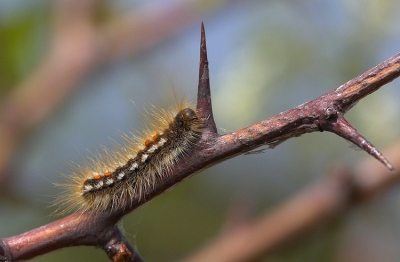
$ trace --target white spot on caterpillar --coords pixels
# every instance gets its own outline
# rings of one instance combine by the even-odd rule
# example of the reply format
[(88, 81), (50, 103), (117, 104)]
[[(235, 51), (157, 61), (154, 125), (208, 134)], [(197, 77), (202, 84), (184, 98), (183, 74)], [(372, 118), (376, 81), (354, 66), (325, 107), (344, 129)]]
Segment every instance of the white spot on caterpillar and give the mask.
[(93, 189), (93, 186), (88, 184), (84, 186), (85, 192), (89, 191)]
[(105, 185), (110, 185), (114, 183), (114, 180), (111, 178), (107, 178), (105, 182), (107, 184)]
[(120, 180), (124, 178), (125, 174), (126, 173), (122, 172), (118, 174), (117, 179)]
[(103, 185), (104, 184), (102, 180), (101, 180), (97, 182), (94, 186), (96, 189), (100, 189)]
[(158, 148), (158, 146), (154, 145), (152, 145), (147, 151), (147, 153), (151, 153), (155, 152)]
[(158, 143), (159, 148), (160, 147), (164, 145), (167, 141), (167, 139), (163, 138), (161, 138)]
[(143, 154), (141, 160), (143, 162), (145, 162), (148, 157), (148, 154)]
[(138, 165), (135, 161), (131, 166), (129, 170), (133, 171), (134, 170), (139, 167), (138, 166)]

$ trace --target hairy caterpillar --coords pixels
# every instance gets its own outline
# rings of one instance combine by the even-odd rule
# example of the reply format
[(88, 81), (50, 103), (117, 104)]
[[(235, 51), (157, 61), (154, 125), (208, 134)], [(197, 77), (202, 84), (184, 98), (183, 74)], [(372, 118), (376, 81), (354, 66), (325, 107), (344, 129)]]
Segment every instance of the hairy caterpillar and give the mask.
[(101, 212), (107, 209), (117, 209), (120, 205), (124, 206), (130, 202), (132, 198), (142, 198), (154, 185), (157, 179), (169, 174), (170, 170), (181, 156), (188, 154), (196, 142), (200, 139), (203, 128), (203, 124), (190, 104), (186, 102), (181, 102), (174, 108), (170, 110), (158, 109), (151, 110), (147, 129), (139, 136), (123, 136), (126, 143), (122, 145), (116, 144), (113, 150), (104, 149), (102, 154), (90, 159), (85, 164), (73, 167), (73, 175), (67, 176), (65, 184), (57, 184), (66, 190), (58, 196), (54, 204), (58, 207), (56, 213), (65, 213), (74, 210)]

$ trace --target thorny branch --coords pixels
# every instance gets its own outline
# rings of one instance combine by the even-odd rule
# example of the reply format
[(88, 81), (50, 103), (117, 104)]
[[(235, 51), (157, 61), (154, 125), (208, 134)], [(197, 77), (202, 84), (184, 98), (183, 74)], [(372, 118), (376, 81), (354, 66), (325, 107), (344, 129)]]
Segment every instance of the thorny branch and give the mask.
[[(272, 253), (289, 242), (306, 234), (328, 223), (338, 217), (351, 207), (368, 200), (382, 190), (400, 180), (400, 172), (392, 172), (373, 159), (369, 158), (349, 168), (337, 165), (329, 170), (322, 180), (306, 188), (293, 196), (288, 200), (253, 221), (249, 221), (236, 225), (230, 230), (218, 236), (201, 250), (182, 261), (189, 262), (198, 262), (209, 261), (228, 262), (255, 261)], [(400, 168), (400, 140), (384, 152), (393, 162), (395, 167)]]
[(379, 160), (389, 169), (393, 170), (392, 166), (380, 152), (366, 139), (357, 132), (344, 118), (344, 114), (361, 99), (400, 75), (400, 53), (341, 86), (313, 100), (248, 127), (222, 136), (217, 135), (211, 107), (211, 98), (208, 73), (208, 65), (204, 29), (202, 24), (198, 97), (198, 109), (200, 117), (208, 124), (207, 128), (196, 148), (191, 155), (180, 159), (169, 175), (155, 185), (153, 190), (149, 192), (144, 199), (133, 199), (131, 204), (111, 213), (105, 212), (95, 216), (89, 213), (76, 213), (49, 224), (17, 236), (0, 239), (0, 261), (10, 261), (28, 259), (63, 247), (81, 245), (102, 247), (113, 261), (142, 261), (126, 241), (115, 224), (125, 215), (184, 179), (197, 172), (227, 159), (252, 150), (263, 145), (273, 147), (292, 137), (296, 137), (306, 133), (318, 131), (330, 131), (352, 142)]

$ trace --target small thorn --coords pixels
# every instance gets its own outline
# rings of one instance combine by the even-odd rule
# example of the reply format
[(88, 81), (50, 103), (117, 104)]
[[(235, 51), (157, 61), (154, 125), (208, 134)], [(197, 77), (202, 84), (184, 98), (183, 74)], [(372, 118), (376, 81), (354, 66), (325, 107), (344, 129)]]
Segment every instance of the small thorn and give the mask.
[(345, 118), (341, 114), (337, 116), (337, 120), (324, 125), (324, 129), (328, 131), (332, 132), (342, 137), (351, 142), (366, 152), (371, 155), (387, 167), (390, 171), (395, 172), (394, 168), (381, 152), (371, 143), (364, 137), (353, 127), (349, 124)]

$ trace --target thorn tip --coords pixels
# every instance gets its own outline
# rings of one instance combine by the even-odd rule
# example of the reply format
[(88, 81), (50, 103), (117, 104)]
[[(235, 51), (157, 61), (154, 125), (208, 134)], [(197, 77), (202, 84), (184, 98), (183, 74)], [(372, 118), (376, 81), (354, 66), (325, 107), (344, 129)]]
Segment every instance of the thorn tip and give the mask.
[(338, 115), (337, 119), (334, 123), (330, 122), (329, 124), (325, 125), (325, 130), (332, 132), (340, 136), (353, 143), (360, 148), (375, 158), (388, 168), (390, 171), (395, 172), (394, 167), (390, 163), (378, 149), (364, 137), (352, 126), (350, 124), (342, 115)]

